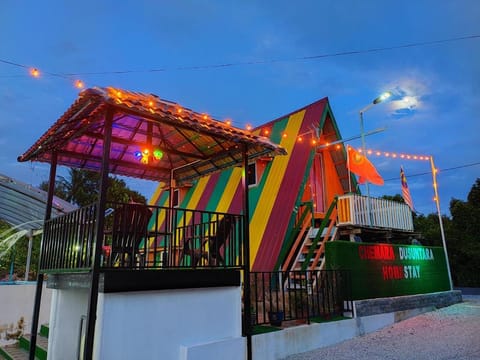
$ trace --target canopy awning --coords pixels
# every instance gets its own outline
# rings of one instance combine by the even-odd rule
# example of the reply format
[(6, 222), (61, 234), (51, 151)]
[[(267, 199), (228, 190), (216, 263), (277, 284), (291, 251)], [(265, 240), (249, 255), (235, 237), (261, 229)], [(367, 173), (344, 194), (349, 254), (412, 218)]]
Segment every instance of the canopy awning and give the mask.
[(51, 162), (52, 154), (56, 151), (58, 165), (100, 171), (102, 164), (107, 110), (113, 112), (109, 173), (169, 183), (172, 176), (177, 183), (188, 182), (198, 177), (233, 166), (241, 165), (243, 148), (246, 145), (248, 159), (254, 159), (260, 157), (287, 154), (283, 148), (264, 137), (253, 135), (250, 131), (239, 129), (210, 117), (182, 107), (175, 103), (162, 100), (157, 95), (132, 92), (107, 86), (107, 88), (93, 88), (82, 91), (75, 102), (69, 108), (25, 153), (18, 157), (19, 162), (30, 161)]
[[(47, 200), (47, 193), (39, 189), (1, 174), (0, 175), (0, 219), (19, 229), (41, 229), (43, 225)], [(77, 208), (77, 207), (55, 196), (54, 195), (52, 207), (52, 218), (71, 211)]]

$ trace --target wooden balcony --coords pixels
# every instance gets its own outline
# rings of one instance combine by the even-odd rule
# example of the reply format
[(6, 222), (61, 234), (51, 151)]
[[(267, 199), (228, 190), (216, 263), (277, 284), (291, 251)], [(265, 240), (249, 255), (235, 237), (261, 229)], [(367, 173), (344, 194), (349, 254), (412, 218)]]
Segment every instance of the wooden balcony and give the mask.
[(344, 226), (361, 227), (396, 230), (408, 232), (414, 232), (412, 210), (405, 204), (389, 200), (374, 198), (352, 194), (347, 195), (339, 196), (337, 205), (338, 215), (338, 221), (337, 225), (340, 227)]

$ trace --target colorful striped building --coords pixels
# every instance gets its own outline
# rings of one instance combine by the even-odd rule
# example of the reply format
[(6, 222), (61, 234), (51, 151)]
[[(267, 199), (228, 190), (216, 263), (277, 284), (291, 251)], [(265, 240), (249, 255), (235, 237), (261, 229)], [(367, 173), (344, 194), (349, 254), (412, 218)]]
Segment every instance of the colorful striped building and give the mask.
[[(295, 239), (293, 237), (297, 232), (300, 209), (308, 208), (312, 210), (310, 215), (305, 217), (301, 222), (319, 223), (326, 217), (327, 211), (336, 196), (348, 192), (349, 183), (345, 152), (342, 145), (326, 147), (321, 146), (341, 139), (340, 134), (327, 98), (318, 101), (277, 119), (266, 123), (252, 130), (254, 134), (268, 137), (272, 142), (277, 143), (287, 150), (288, 155), (271, 158), (261, 158), (249, 165), (247, 179), (249, 185), (250, 225), (250, 247), (252, 271), (269, 271), (279, 269), (287, 258)], [(227, 170), (207, 175), (192, 183), (175, 188), (173, 197), (176, 206), (183, 208), (232, 213), (240, 213), (242, 208), (241, 168), (232, 168)], [(169, 206), (169, 191), (160, 183), (149, 203), (162, 206)]]

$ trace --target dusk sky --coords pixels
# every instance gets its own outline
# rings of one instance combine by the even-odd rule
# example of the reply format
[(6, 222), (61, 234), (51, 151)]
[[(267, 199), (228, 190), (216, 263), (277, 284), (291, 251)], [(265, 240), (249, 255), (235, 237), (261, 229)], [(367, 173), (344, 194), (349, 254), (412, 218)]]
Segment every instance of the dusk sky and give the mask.
[[(480, 172), (480, 4), (479, 0), (427, 1), (346, 0), (342, 1), (170, 1), (54, 1), (34, 2), (1, 0), (0, 8), (0, 173), (36, 186), (48, 178), (49, 165), (37, 163), (17, 163), (17, 157), (29, 148), (66, 110), (76, 98), (79, 91), (72, 85), (77, 78), (85, 82), (86, 87), (111, 86), (157, 95), (199, 112), (205, 112), (220, 120), (231, 118), (235, 126), (260, 125), (327, 96), (343, 138), (358, 137), (347, 143), (360, 148), (359, 111), (385, 90), (393, 93), (391, 100), (374, 106), (364, 114), (366, 132), (385, 127), (385, 131), (366, 137), (367, 149), (418, 155), (433, 155), (437, 166), (442, 212), (447, 214), (451, 197), (464, 200)], [(370, 186), (371, 196), (401, 194), (399, 171), (403, 165), (415, 208), (424, 215), (435, 212), (430, 164), (425, 161), (404, 160), (372, 156), (371, 160), (385, 180), (385, 186)], [(133, 188), (150, 197), (155, 187), (151, 182), (129, 181)], [(41, 75), (37, 80), (29, 75), (29, 67), (39, 68)]]

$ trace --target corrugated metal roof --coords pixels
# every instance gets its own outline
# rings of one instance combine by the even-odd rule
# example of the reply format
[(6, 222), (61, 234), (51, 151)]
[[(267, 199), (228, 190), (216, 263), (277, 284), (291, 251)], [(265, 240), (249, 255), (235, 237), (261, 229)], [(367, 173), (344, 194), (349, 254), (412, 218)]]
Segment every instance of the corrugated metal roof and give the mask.
[[(19, 229), (25, 230), (42, 228), (45, 214), (47, 198), (47, 193), (39, 189), (9, 177), (0, 174), (0, 218)], [(57, 197), (53, 197), (52, 218), (61, 214), (69, 212), (77, 208), (75, 206)]]
[[(93, 88), (82, 91), (76, 100), (64, 114), (23, 154), (19, 156), (18, 161), (30, 161), (51, 162), (53, 150), (58, 153), (58, 164), (72, 167), (99, 170), (102, 164), (105, 120), (108, 107), (113, 110), (113, 121), (110, 157), (110, 173), (152, 180), (169, 182), (172, 169), (176, 182), (187, 182), (203, 175), (239, 164), (242, 160), (242, 144), (247, 144), (249, 158), (273, 155), (286, 154), (285, 150), (264, 137), (254, 135), (249, 131), (236, 128), (207, 116), (182, 107), (175, 103), (163, 100), (156, 95), (134, 92), (108, 87), (106, 88)], [(160, 160), (148, 155), (148, 163), (142, 163), (137, 154), (147, 148), (151, 155), (155, 149), (160, 150), (163, 155)]]

